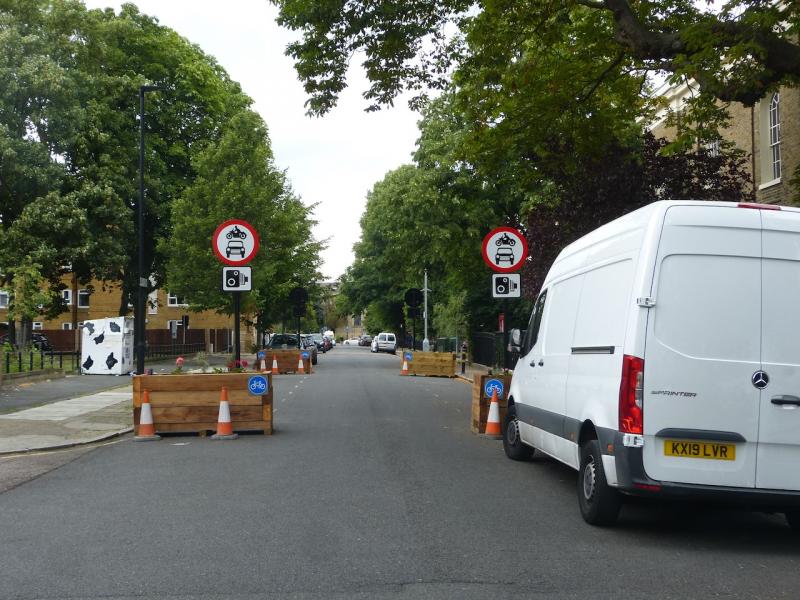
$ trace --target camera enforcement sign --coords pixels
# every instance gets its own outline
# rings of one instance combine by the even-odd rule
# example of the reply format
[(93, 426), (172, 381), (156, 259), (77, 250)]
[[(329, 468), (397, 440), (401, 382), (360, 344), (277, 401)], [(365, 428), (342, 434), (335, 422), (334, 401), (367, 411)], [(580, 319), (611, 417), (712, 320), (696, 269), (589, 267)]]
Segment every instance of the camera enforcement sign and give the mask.
[(509, 274), (505, 275), (499, 274), (492, 274), (492, 294), (493, 298), (521, 298), (520, 274)]
[(251, 274), (251, 267), (223, 267), (222, 287), (223, 291), (251, 291), (252, 287)]
[(259, 248), (259, 239), (254, 227), (245, 221), (234, 219), (225, 222), (218, 226), (212, 238), (212, 248), (219, 260), (225, 264), (232, 266), (240, 266), (249, 263), (255, 256)]
[(508, 227), (500, 227), (491, 231), (485, 236), (482, 246), (482, 255), (485, 262), (492, 270), (501, 273), (510, 273), (520, 269), (528, 255), (528, 246), (525, 237), (519, 230)]

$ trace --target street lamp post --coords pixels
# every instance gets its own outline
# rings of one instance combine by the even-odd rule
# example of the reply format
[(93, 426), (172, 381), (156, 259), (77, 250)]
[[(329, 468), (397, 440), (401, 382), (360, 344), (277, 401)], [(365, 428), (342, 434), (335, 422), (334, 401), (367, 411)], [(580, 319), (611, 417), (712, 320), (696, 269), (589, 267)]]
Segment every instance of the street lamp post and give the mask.
[(146, 342), (145, 337), (146, 328), (145, 319), (145, 312), (146, 293), (149, 283), (149, 274), (145, 273), (144, 230), (144, 197), (145, 139), (145, 92), (162, 90), (159, 86), (144, 85), (139, 87), (140, 114), (139, 182), (139, 197), (137, 207), (138, 241), (137, 298), (134, 315), (134, 342), (136, 357), (136, 374), (143, 375), (144, 371)]

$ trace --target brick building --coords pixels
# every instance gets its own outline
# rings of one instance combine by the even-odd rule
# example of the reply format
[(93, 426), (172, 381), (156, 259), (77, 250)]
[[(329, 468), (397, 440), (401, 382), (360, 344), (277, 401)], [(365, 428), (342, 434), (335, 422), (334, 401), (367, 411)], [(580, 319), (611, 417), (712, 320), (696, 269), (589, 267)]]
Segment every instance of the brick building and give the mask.
[[(32, 327), (34, 331), (53, 332), (59, 330), (73, 330), (75, 323), (79, 326), (83, 321), (115, 316), (119, 314), (122, 296), (121, 286), (115, 282), (93, 281), (91, 285), (86, 287), (73, 285), (70, 275), (65, 275), (62, 281), (66, 287), (62, 293), (67, 309), (55, 318), (34, 320)], [(166, 332), (176, 330), (178, 340), (182, 340), (183, 319), (188, 316), (190, 330), (228, 331), (233, 329), (233, 317), (211, 311), (189, 312), (187, 300), (172, 294), (167, 290), (155, 290), (148, 295), (146, 325), (148, 331), (159, 330)], [(9, 300), (9, 291), (0, 289), (0, 323), (8, 323), (7, 313)], [(255, 338), (254, 332), (243, 322), (241, 327), (242, 349), (248, 349)], [(207, 349), (222, 350), (222, 346), (227, 347), (227, 343), (207, 334), (205, 338), (207, 343)], [(129, 315), (133, 316), (133, 307), (129, 305)], [(166, 338), (165, 334), (157, 337), (161, 339)], [(196, 334), (191, 339), (196, 340)]]
[[(728, 128), (721, 132), (724, 139), (733, 143), (749, 157), (749, 172), (758, 203), (797, 204), (800, 197), (797, 188), (790, 183), (800, 162), (800, 90), (793, 88), (781, 88), (778, 92), (769, 94), (753, 107), (748, 107), (735, 103), (730, 106), (731, 121)], [(679, 115), (686, 100), (697, 90), (686, 84), (675, 85), (663, 84), (655, 93), (667, 100), (668, 108), (661, 111), (650, 125), (650, 130), (658, 137), (669, 137), (675, 133), (665, 122), (669, 110)]]

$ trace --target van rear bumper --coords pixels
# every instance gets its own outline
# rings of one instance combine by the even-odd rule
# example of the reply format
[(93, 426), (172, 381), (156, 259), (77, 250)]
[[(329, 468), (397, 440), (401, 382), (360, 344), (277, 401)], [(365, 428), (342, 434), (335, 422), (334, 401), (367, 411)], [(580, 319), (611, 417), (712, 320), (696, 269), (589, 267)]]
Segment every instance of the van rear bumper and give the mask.
[(618, 485), (617, 489), (626, 494), (635, 496), (681, 500), (698, 500), (728, 504), (742, 505), (775, 510), (800, 507), (800, 491), (795, 491), (729, 487), (669, 482), (653, 480), (646, 474), (643, 463), (643, 448), (625, 447), (622, 442), (622, 433), (616, 433), (614, 449)]

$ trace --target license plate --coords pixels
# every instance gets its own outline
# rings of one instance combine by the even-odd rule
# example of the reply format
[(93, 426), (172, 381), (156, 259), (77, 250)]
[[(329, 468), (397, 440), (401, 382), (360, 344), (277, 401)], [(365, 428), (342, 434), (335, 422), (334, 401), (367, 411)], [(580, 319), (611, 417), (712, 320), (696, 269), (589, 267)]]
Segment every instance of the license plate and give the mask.
[(731, 461), (735, 460), (736, 448), (735, 444), (727, 444), (707, 442), (676, 440), (664, 440), (664, 455), (671, 456), (693, 458), (723, 460), (727, 460)]

